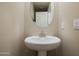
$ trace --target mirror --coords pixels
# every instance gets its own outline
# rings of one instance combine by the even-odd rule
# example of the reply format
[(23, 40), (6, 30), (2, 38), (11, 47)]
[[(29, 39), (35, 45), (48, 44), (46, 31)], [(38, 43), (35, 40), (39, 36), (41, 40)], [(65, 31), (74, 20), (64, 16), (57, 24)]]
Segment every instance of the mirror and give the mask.
[(32, 16), (34, 16), (32, 18), (34, 23), (40, 27), (46, 27), (50, 24), (52, 23), (50, 22), (54, 22), (51, 20), (54, 20), (54, 3), (48, 2), (33, 2), (33, 8), (32, 12), (33, 12)]

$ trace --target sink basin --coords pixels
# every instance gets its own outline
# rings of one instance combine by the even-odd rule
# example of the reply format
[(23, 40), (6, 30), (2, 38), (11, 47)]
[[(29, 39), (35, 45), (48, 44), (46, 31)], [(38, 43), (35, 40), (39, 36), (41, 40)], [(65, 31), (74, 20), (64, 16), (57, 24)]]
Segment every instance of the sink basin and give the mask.
[(61, 40), (58, 38), (54, 36), (48, 36), (42, 37), (36, 36), (33, 36), (25, 38), (24, 43), (25, 41), (25, 45), (29, 48), (33, 50), (40, 51), (42, 51), (43, 53), (44, 55), (45, 53), (43, 51), (47, 51), (55, 49), (60, 45)]

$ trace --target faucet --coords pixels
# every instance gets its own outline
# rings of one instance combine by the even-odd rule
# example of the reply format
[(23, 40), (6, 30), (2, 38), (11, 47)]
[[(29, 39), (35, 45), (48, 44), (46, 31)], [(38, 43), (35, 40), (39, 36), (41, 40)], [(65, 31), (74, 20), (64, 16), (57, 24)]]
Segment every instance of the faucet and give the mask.
[(44, 31), (42, 29), (41, 32), (39, 34), (40, 37), (45, 37), (46, 35)]

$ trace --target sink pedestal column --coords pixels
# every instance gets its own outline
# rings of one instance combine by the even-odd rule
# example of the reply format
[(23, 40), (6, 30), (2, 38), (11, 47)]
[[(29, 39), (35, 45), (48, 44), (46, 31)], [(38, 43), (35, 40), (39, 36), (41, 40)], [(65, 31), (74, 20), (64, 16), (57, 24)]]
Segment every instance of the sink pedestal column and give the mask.
[(45, 51), (38, 51), (38, 56), (46, 56), (47, 54), (47, 52)]

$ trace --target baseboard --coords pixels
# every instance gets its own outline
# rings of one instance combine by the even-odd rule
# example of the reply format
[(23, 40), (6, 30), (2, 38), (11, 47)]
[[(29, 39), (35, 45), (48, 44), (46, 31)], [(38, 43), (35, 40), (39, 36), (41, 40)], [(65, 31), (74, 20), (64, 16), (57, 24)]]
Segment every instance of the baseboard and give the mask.
[(10, 56), (13, 55), (9, 52), (0, 52), (0, 56)]

